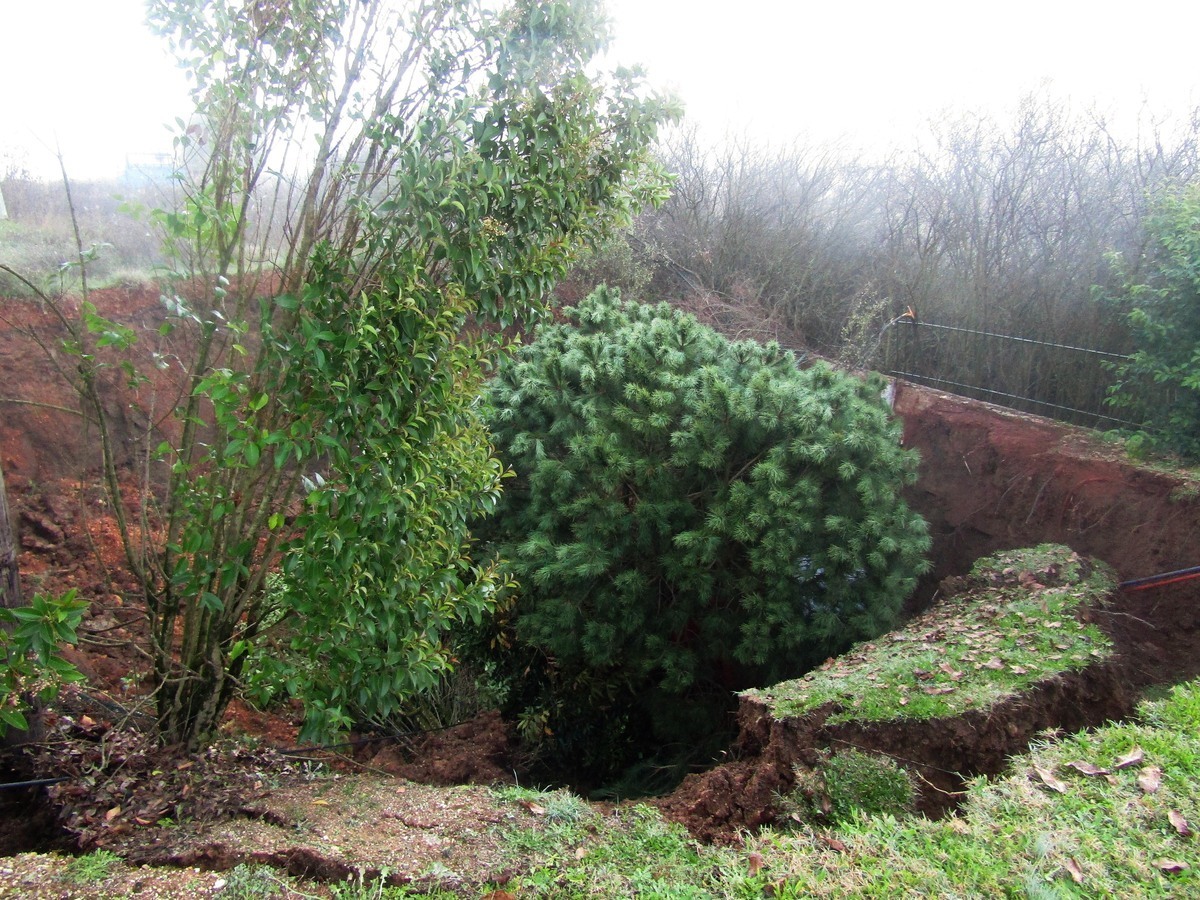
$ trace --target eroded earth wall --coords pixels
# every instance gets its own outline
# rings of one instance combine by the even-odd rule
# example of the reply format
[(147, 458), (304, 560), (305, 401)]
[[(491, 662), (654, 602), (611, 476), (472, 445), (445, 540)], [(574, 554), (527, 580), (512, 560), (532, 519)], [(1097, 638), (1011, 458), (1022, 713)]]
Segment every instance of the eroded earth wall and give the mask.
[[(893, 410), (904, 421), (904, 443), (922, 454), (918, 482), (909, 492), (909, 500), (928, 520), (933, 538), (933, 570), (917, 602), (929, 603), (941, 578), (965, 573), (976, 559), (996, 551), (1055, 541), (1110, 563), (1123, 581), (1200, 565), (1200, 477), (1131, 462), (1120, 444), (1107, 442), (1096, 433), (898, 381)], [(1123, 591), (1109, 612), (1111, 628), (1141, 671), (1137, 680), (1149, 683), (1177, 681), (1200, 673), (1200, 578), (1142, 591)]]

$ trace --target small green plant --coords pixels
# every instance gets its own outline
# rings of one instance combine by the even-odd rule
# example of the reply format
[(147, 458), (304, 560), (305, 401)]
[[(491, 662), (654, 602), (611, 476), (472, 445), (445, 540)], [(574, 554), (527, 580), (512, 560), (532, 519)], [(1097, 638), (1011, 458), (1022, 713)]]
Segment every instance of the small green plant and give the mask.
[(66, 880), (80, 884), (95, 884), (104, 881), (109, 878), (114, 867), (121, 863), (121, 858), (112, 852), (101, 849), (85, 855), (73, 858), (67, 865), (64, 874)]
[(36, 594), (25, 607), (0, 608), (0, 656), (4, 661), (0, 674), (0, 737), (10, 728), (27, 729), (28, 723), (22, 707), (32, 699), (47, 701), (54, 697), (63, 684), (83, 681), (83, 676), (73, 665), (63, 658), (59, 650), (59, 643), (75, 644), (78, 626), (89, 603), (78, 598), (74, 588), (57, 597)]
[(855, 816), (904, 815), (912, 811), (916, 796), (916, 789), (911, 775), (891, 758), (867, 753), (852, 748), (829, 756), (816, 769), (796, 768), (796, 788), (784, 800), (784, 810), (794, 809), (804, 818), (840, 823), (851, 821)]
[[(385, 870), (376, 877), (369, 878), (361, 872), (350, 876), (343, 882), (329, 884), (329, 895), (337, 900), (401, 900), (412, 897), (432, 898), (438, 900), (460, 896), (452, 892), (444, 892), (436, 889), (424, 890), (416, 890), (404, 885), (395, 886), (388, 884), (388, 872)], [(456, 882), (460, 878), (452, 871), (443, 865), (435, 862), (428, 869), (425, 874), (427, 880)]]
[(1184, 484), (1181, 484), (1172, 489), (1169, 495), (1169, 500), (1178, 503), (1182, 503), (1192, 501), (1200, 497), (1200, 485), (1194, 481), (1190, 481)]
[(225, 877), (226, 882), (219, 895), (226, 900), (264, 900), (285, 895), (285, 884), (281, 882), (277, 873), (268, 866), (262, 865), (251, 865), (243, 863), (230, 870)]

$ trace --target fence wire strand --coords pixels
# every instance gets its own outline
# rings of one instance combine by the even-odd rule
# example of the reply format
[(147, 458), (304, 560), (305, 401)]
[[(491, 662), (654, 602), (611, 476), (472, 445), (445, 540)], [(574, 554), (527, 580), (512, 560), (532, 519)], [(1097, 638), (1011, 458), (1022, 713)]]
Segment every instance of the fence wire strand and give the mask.
[[(1105, 422), (1110, 427), (1144, 429), (1145, 425), (1092, 409), (1056, 402), (1025, 395), (1039, 390), (1036, 384), (1029, 382), (1030, 372), (1023, 384), (1005, 384), (1010, 390), (1002, 390), (949, 377), (937, 372), (942, 366), (927, 354), (912, 356), (912, 349), (898, 353), (894, 341), (889, 341), (881, 359), (882, 367), (889, 375), (932, 386), (942, 386), (951, 392), (966, 396), (985, 395), (979, 399), (992, 399), (1000, 405), (1019, 410), (1028, 404), (1059, 420), (1099, 427)], [(1113, 361), (1128, 360), (1128, 355), (1085, 347), (921, 320), (910, 306), (905, 312), (885, 325), (872, 351), (872, 357), (879, 351), (887, 334), (896, 326), (911, 326), (910, 334), (915, 338), (920, 334), (919, 329), (954, 333), (1031, 347), (1044, 348), (1053, 351), (1076, 353)], [(927, 332), (935, 347), (950, 347)], [(936, 374), (910, 371), (914, 368), (932, 368)], [(956, 375), (979, 376), (979, 370), (969, 370)], [(1032, 361), (1016, 363), (1028, 367)], [(999, 379), (1012, 383), (1013, 377)], [(1094, 379), (1098, 372), (1088, 376)]]

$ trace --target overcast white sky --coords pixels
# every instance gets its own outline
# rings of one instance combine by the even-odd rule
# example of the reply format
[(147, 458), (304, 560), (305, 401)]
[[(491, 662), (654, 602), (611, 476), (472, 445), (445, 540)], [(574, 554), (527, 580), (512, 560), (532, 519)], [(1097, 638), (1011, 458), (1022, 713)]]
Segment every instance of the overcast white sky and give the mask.
[[(1182, 116), (1200, 97), (1200, 4), (1187, 0), (1124, 2), (1061, 0), (1011, 0), (989, 3), (954, 0), (608, 0), (618, 28), (614, 56), (621, 62), (644, 64), (654, 85), (675, 90), (687, 104), (689, 117), (715, 139), (728, 131), (770, 141), (844, 139), (849, 146), (908, 146), (919, 124), (949, 108), (1007, 110), (1022, 94), (1043, 84), (1080, 108), (1092, 103), (1131, 115), (1144, 99), (1155, 111)], [(75, 177), (120, 174), (126, 154), (170, 149), (163, 123), (186, 111), (183, 78), (142, 25), (141, 0), (0, 0), (0, 148), (23, 147), (30, 168), (45, 174), (57, 140)]]

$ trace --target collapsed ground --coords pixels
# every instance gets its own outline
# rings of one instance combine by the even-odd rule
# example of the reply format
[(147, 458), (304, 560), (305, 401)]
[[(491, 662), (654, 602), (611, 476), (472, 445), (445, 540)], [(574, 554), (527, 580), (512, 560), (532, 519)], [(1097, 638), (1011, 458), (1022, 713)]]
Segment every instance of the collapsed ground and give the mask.
[[(1131, 465), (1118, 448), (1082, 431), (911, 386), (899, 385), (894, 407), (905, 423), (905, 443), (922, 452), (922, 476), (908, 499), (932, 524), (935, 569), (912, 606), (914, 613), (935, 600), (942, 579), (965, 573), (975, 559), (997, 550), (1057, 541), (1110, 564), (1122, 581), (1200, 564), (1200, 488), (1185, 474)], [(95, 465), (72, 414), (73, 400), (41, 350), (21, 335), (15, 326), (48, 326), (48, 318), (32, 304), (22, 301), (2, 305), (9, 324), (0, 340), (0, 379), (10, 400), (0, 425), (0, 452), (20, 533), (24, 590), (58, 592), (74, 586), (92, 602), (77, 660), (96, 688), (122, 707), (143, 691), (143, 662), (131, 645), (142, 625), (117, 565), (120, 553), (95, 482)], [(1114, 660), (1055, 681), (992, 717), (989, 723), (1015, 740), (1004, 748), (977, 738), (978, 730), (950, 722), (908, 734), (901, 755), (920, 762), (935, 791), (953, 792), (962, 776), (1000, 771), (1009, 752), (1043, 727), (1077, 728), (1127, 714), (1140, 690), (1200, 675), (1200, 580), (1141, 591), (1122, 591), (1094, 615), (1115, 646)], [(831, 737), (781, 726), (751, 705), (743, 705), (743, 736), (732, 750), (734, 759), (684, 784), (661, 808), (707, 839), (732, 840), (741, 828), (771, 821), (773, 795), (786, 786), (795, 761)], [(510, 734), (495, 717), (465, 726), (467, 733), (435, 736), (424, 746), (373, 746), (359, 751), (360, 762), (402, 777), (442, 784), (472, 781), (485, 784), (510, 779), (515, 765)], [(178, 842), (196, 836), (175, 827), (159, 844), (158, 861), (229, 865), (255, 851), (221, 851), (220, 839), (179, 849)], [(159, 308), (157, 291), (133, 287), (100, 292), (94, 299), (104, 314), (128, 321), (152, 321)], [(227, 726), (283, 746), (294, 744), (294, 723), (237, 706)], [(154, 418), (144, 394), (128, 404), (113, 387), (113, 410), (129, 442)], [(262, 813), (273, 800), (251, 805), (230, 810), (246, 821), (289, 829), (287, 815)], [(74, 709), (71, 727), (107, 729), (115, 713), (103, 709)], [(260, 851), (283, 867), (320, 869), (320, 861), (282, 849)], [(100, 828), (119, 825), (130, 810), (99, 809)], [(897, 753), (901, 745), (891, 735), (878, 746)], [(178, 386), (154, 385), (166, 397)], [(30, 836), (24, 818), (19, 833)]]

